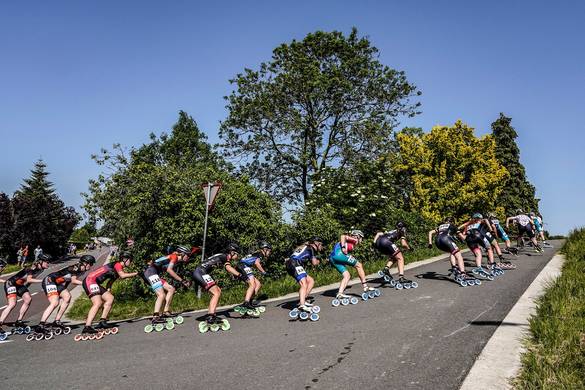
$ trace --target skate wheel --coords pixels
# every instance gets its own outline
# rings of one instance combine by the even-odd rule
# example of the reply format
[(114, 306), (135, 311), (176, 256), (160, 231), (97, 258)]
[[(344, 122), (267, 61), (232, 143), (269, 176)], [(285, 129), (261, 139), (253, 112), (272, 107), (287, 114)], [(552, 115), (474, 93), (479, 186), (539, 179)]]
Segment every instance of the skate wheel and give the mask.
[(299, 313), (299, 318), (302, 320), (307, 320), (309, 318), (309, 314), (308, 313), (304, 311)]
[(337, 299), (333, 299), (332, 302), (332, 306), (334, 307), (338, 307), (340, 305), (340, 301)]
[(381, 291), (379, 289), (375, 289), (377, 290), (374, 290), (375, 297), (377, 297), (381, 296)]
[(397, 283), (396, 281), (392, 279), (390, 282), (390, 285), (393, 287), (395, 287)]
[(490, 275), (488, 275), (487, 278), (488, 280), (493, 281), (494, 279), (494, 277)]
[(76, 334), (74, 337), (74, 341), (79, 342), (77, 341), (81, 341), (82, 337), (80, 334)]
[(24, 329), (24, 333), (27, 334), (29, 334), (31, 332), (31, 328), (30, 326), (26, 326)]
[(97, 340), (101, 340), (104, 336), (104, 334), (102, 333), (98, 333), (97, 336), (96, 334), (94, 339)]
[[(36, 333), (38, 334), (31, 334), (29, 335), (34, 337), (33, 338), (37, 341), (39, 341), (43, 339), (44, 338), (44, 334), (40, 333)], [(28, 335), (27, 336), (28, 338)]]
[(478, 279), (475, 280), (475, 285), (479, 286), (480, 284), (481, 286), (481, 281)]
[(154, 329), (153, 325), (151, 324), (149, 324), (144, 327), (144, 332), (147, 333), (151, 333)]
[(299, 313), (298, 309), (294, 308), (296, 309), (291, 310), (289, 313), (289, 317), (293, 319), (296, 319), (298, 317)]
[(383, 278), (384, 280), (384, 281), (388, 283), (388, 282), (392, 281), (391, 280), (390, 276), (386, 275), (385, 274)]
[(175, 320), (174, 320), (176, 324), (180, 324), (184, 323), (184, 317), (180, 316), (175, 317)]
[(63, 334), (66, 335), (70, 334), (72, 329), (70, 329), (72, 328), (68, 326), (63, 329)]
[(312, 312), (315, 313), (319, 313), (321, 309), (320, 310), (320, 306), (313, 306), (311, 309)]
[(227, 319), (223, 319), (221, 325), (220, 324), (222, 331), (227, 331), (231, 329), (231, 326), (228, 320)]
[(54, 328), (52, 332), (56, 335), (58, 336), (62, 334), (63, 330), (60, 328)]
[(378, 272), (378, 276), (383, 277), (384, 277), (384, 280), (386, 280), (386, 277), (383, 271), (381, 270), (379, 271)]
[(155, 331), (158, 332), (162, 332), (160, 331), (164, 330), (165, 326), (166, 325), (162, 324), (159, 323), (154, 326)]
[(24, 333), (23, 329), (19, 328), (17, 330), (16, 328), (14, 332), (17, 334), (22, 335)]
[(80, 338), (80, 340), (85, 341), (89, 340), (89, 335), (81, 335)]
[(237, 307), (234, 307), (234, 311), (239, 314), (243, 315), (244, 314), (242, 310), (243, 308), (239, 306), (235, 306)]
[(407, 283), (402, 286), (406, 289), (410, 289), (411, 288), (411, 284), (409, 283)]
[(119, 328), (118, 327), (115, 327), (111, 328), (111, 334), (113, 335), (118, 333), (119, 332)]
[(350, 303), (354, 305), (358, 303), (359, 301), (357, 297), (353, 297), (350, 299)]
[(369, 295), (365, 292), (361, 294), (362, 299), (365, 301), (368, 299)]
[(44, 339), (47, 340), (49, 340), (53, 338), (54, 337), (52, 333), (48, 333), (44, 335)]
[(208, 331), (209, 329), (209, 324), (208, 326), (207, 322), (200, 322), (198, 326), (198, 329), (200, 333), (204, 333)]
[(348, 298), (344, 298), (341, 300), (341, 304), (344, 306), (350, 305), (349, 304), (349, 300)]
[(0, 333), (0, 341), (4, 341), (7, 337), (7, 334), (5, 333)]
[(371, 299), (375, 298), (376, 296), (374, 291), (371, 291), (368, 293), (368, 297)]
[(411, 287), (414, 288), (418, 288), (418, 283), (416, 282), (412, 282)]
[(266, 311), (266, 307), (264, 306), (261, 306), (257, 307), (257, 309), (260, 313), (264, 313)]
[(34, 335), (30, 334), (26, 336), (26, 341), (31, 341), (35, 339)]
[(88, 336), (88, 340), (95, 340), (96, 338), (97, 337), (103, 334), (101, 333), (97, 333), (99, 334), (92, 334)]
[(402, 290), (403, 289), (403, 285), (400, 283), (396, 283), (394, 287), (398, 290)]
[(110, 329), (104, 329), (102, 332), (103, 334), (108, 335), (112, 332), (111, 331)]
[(211, 324), (209, 328), (212, 332), (216, 332), (219, 331), (220, 327), (218, 324)]
[(320, 317), (319, 314), (315, 313), (312, 313), (310, 316), (310, 320), (314, 322), (319, 320)]
[(465, 287), (467, 287), (468, 284), (467, 283), (465, 280), (460, 280), (459, 282), (460, 286)]
[(176, 327), (175, 326), (174, 322), (169, 322), (165, 324), (165, 329), (168, 330), (172, 330)]

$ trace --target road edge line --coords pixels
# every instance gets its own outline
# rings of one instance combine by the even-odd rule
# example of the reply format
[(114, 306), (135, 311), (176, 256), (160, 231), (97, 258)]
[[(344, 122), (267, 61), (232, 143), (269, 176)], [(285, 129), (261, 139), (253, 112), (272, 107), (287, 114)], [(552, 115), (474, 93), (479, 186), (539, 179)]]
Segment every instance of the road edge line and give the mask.
[[(462, 383), (460, 390), (501, 389), (511, 389), (511, 380), (516, 377), (521, 367), (521, 356), (525, 351), (523, 341), (529, 334), (529, 319), (536, 313), (537, 299), (544, 294), (547, 287), (561, 275), (561, 270), (566, 257), (558, 251), (541, 271), (511, 309), (486, 344)], [(486, 375), (489, 375), (489, 380), (486, 380)]]

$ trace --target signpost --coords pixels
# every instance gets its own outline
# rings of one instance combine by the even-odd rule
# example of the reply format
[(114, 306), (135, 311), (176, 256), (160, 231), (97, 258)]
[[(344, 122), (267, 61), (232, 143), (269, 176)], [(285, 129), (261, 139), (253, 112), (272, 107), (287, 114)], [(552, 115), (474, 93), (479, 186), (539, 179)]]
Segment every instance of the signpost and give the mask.
[[(205, 217), (204, 224), (204, 231), (202, 249), (202, 261), (205, 261), (205, 256), (206, 240), (208, 223), (208, 219), (209, 211), (213, 208), (215, 200), (222, 186), (222, 182), (217, 181), (214, 183), (203, 183), (202, 186), (204, 192), (206, 203)], [(201, 288), (199, 285), (197, 293), (198, 300), (201, 296)]]

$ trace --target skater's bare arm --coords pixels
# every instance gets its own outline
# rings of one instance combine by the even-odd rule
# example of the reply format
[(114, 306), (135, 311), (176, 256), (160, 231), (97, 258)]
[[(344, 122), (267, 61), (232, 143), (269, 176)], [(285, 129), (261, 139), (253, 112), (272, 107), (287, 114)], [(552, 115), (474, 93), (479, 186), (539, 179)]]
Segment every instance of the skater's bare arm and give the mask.
[(27, 276), (26, 284), (27, 283), (41, 283), (42, 281), (42, 279), (37, 279), (33, 277), (31, 275)]
[(508, 217), (506, 220), (506, 228), (509, 228), (509, 222), (515, 217)]
[(255, 265), (258, 270), (263, 274), (267, 273), (266, 272), (263, 267), (260, 260), (258, 258), (255, 262)]
[(318, 258), (314, 257), (311, 260), (312, 265), (315, 266), (319, 265), (320, 262)]
[[(123, 279), (133, 277), (137, 275), (139, 273), (135, 272), (132, 272), (128, 273), (122, 270), (117, 272), (119, 276), (119, 277)], [(113, 283), (113, 280), (112, 281)]]
[(226, 272), (227, 271), (231, 274), (237, 277), (240, 277), (241, 275), (231, 264), (227, 263), (225, 265)]
[(433, 235), (437, 233), (436, 230), (431, 230), (430, 232), (429, 230), (428, 237), (428, 243), (429, 247), (432, 247), (432, 239)]
[(167, 273), (174, 279), (180, 282), (184, 281), (183, 280), (173, 269), (174, 263), (170, 262), (167, 268)]
[(373, 240), (374, 243), (376, 243), (376, 241), (377, 241), (379, 237), (383, 235), (383, 232), (378, 232), (375, 236)]
[(348, 254), (347, 245), (347, 236), (344, 234), (343, 233), (340, 237), (341, 251), (342, 249), (343, 254), (347, 255)]
[(406, 239), (406, 238), (402, 237), (404, 238), (401, 238), (401, 243), (402, 247), (408, 250), (411, 250), (411, 248), (408, 243)]
[(465, 231), (466, 228), (469, 224), (469, 222), (467, 222), (458, 227), (458, 230), (463, 231)]
[(76, 285), (81, 285), (84, 283), (75, 276), (72, 276), (71, 280), (71, 284), (72, 283)]

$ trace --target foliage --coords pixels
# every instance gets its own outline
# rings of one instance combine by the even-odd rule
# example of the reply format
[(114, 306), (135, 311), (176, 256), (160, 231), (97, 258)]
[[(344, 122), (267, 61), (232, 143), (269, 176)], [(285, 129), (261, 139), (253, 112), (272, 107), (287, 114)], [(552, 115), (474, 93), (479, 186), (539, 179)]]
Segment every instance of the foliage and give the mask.
[(47, 178), (49, 174), (46, 170), (46, 164), (40, 159), (32, 171), (31, 177), (25, 180), (20, 190), (16, 192), (12, 200), (13, 216), (14, 223), (13, 228), (14, 249), (19, 245), (28, 245), (32, 248), (39, 244), (46, 253), (57, 255), (64, 253), (67, 241), (80, 217), (72, 207), (66, 207), (55, 193), (52, 184)]
[(102, 174), (95, 180), (90, 181), (90, 191), (86, 196), (85, 208), (91, 216), (104, 222), (104, 231), (117, 242), (124, 243), (129, 236), (133, 237), (135, 244), (133, 248), (139, 269), (148, 258), (162, 255), (168, 244), (182, 244), (201, 245), (204, 225), (205, 203), (201, 183), (219, 180), (223, 185), (214, 208), (210, 213), (208, 230), (207, 255), (223, 249), (228, 242), (238, 241), (244, 249), (254, 247), (260, 239), (276, 243), (285, 242), (280, 206), (265, 193), (257, 191), (248, 181), (247, 177), (237, 177), (228, 170), (228, 165), (212, 149), (192, 118), (180, 111), (179, 120), (168, 135), (151, 136), (151, 142), (127, 153), (117, 144), (112, 153), (105, 150), (98, 156), (94, 156), (97, 162), (110, 168), (109, 175)]
[(526, 352), (522, 357), (522, 368), (514, 383), (515, 387), (519, 389), (585, 389), (585, 233), (584, 228), (571, 232), (562, 250), (565, 255), (565, 262), (562, 269), (562, 274), (547, 289), (544, 295), (539, 298), (536, 314), (530, 321), (530, 328), (531, 334), (526, 343)]
[(387, 142), (401, 115), (414, 116), (420, 103), (412, 102), (412, 98), (419, 95), (417, 88), (408, 82), (404, 73), (380, 64), (377, 50), (366, 37), (359, 37), (356, 28), (347, 37), (336, 31), (330, 33), (319, 31), (307, 35), (303, 40), (281, 45), (274, 49), (271, 61), (260, 64), (259, 70), (247, 69), (230, 81), (237, 87), (226, 99), (229, 115), (220, 128), (223, 148), (229, 156), (239, 158), (245, 170), (260, 186), (278, 199), (293, 203), (300, 200), (306, 201), (309, 196), (312, 184), (328, 166), (344, 166), (357, 159), (377, 157), (387, 149)]
[(495, 209), (497, 196), (501, 193), (504, 180), (508, 174), (505, 168), (501, 166), (495, 156), (495, 142), (491, 135), (479, 138), (475, 137), (473, 129), (458, 120), (452, 127), (436, 126), (427, 134), (411, 129), (398, 133), (396, 137), (399, 153), (393, 155), (393, 168), (406, 182), (404, 187), (412, 189), (408, 196), (408, 209), (436, 222), (448, 215), (456, 217), (465, 217), (477, 211), (487, 212)]
[(4, 193), (0, 193), (0, 257), (13, 255), (14, 250), (13, 245), (13, 214), (11, 201), (9, 197)]

